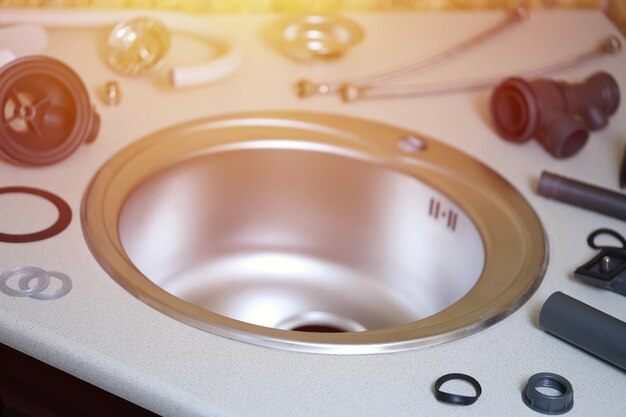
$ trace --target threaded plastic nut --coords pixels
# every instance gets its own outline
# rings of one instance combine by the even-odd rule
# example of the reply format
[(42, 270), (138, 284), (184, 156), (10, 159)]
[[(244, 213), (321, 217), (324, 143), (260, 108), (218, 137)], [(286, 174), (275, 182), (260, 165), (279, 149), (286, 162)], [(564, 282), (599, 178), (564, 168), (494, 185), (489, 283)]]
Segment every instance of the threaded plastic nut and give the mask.
[[(573, 388), (569, 381), (560, 375), (546, 372), (536, 374), (531, 377), (522, 393), (522, 399), (527, 406), (535, 411), (543, 414), (552, 415), (564, 414), (571, 410), (574, 402), (573, 397)], [(542, 393), (537, 389), (542, 387), (557, 390), (561, 395), (550, 395)]]

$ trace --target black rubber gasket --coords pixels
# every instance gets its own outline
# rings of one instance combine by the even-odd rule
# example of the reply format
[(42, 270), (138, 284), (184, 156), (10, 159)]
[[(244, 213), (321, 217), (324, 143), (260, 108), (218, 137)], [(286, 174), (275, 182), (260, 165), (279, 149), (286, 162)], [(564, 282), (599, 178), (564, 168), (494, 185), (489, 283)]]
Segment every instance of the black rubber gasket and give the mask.
[[(602, 228), (596, 230), (589, 234), (587, 240), (588, 246), (594, 249), (626, 249), (626, 240), (621, 234), (614, 230), (606, 228)], [(598, 246), (595, 242), (596, 238), (600, 235), (608, 235), (614, 238), (619, 241), (622, 245), (621, 247), (617, 246)]]
[(56, 195), (41, 189), (15, 186), (16, 187), (4, 187), (0, 188), (0, 194), (19, 193), (29, 194), (41, 197), (49, 201), (57, 208), (59, 215), (57, 220), (54, 224), (47, 228), (37, 232), (25, 234), (12, 234), (0, 233), (0, 242), (15, 243), (28, 243), (43, 240), (55, 236), (65, 230), (70, 223), (72, 218), (72, 212), (70, 206), (61, 198)]
[[(435, 396), (438, 401), (459, 405), (470, 405), (476, 402), (482, 393), (482, 389), (478, 381), (469, 375), (458, 373), (451, 373), (442, 376), (436, 381), (434, 386)], [(467, 396), (445, 392), (440, 390), (441, 386), (446, 382), (451, 380), (462, 380), (470, 383), (474, 388), (476, 395), (474, 396)]]

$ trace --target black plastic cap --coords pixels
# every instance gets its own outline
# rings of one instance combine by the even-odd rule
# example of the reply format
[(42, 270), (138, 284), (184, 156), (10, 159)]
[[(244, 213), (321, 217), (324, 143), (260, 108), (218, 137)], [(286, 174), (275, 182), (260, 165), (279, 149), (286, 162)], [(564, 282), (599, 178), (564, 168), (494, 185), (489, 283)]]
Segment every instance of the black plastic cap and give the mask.
[[(573, 388), (569, 381), (560, 375), (545, 372), (536, 374), (531, 377), (522, 393), (522, 399), (527, 406), (537, 412), (549, 415), (557, 415), (566, 413), (572, 409), (574, 401), (573, 398)], [(548, 395), (539, 391), (538, 388), (546, 388), (558, 391), (561, 395)]]

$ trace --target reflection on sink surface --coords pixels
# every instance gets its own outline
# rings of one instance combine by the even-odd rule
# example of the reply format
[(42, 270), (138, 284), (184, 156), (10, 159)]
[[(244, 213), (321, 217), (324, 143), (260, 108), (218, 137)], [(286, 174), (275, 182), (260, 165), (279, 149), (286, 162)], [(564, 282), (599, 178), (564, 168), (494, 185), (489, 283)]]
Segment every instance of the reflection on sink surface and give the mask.
[(209, 119), (159, 132), (128, 147), (105, 164), (92, 183), (83, 201), (83, 224), (86, 238), (96, 258), (121, 285), (151, 306), (186, 323), (231, 338), (262, 345), (313, 352), (368, 353), (405, 349), (447, 341), (479, 330), (510, 314), (534, 292), (542, 277), (547, 259), (543, 231), (532, 209), (511, 186), (483, 165), (451, 148), (430, 139), (417, 139), (427, 146), (413, 149), (401, 145), (407, 132), (392, 127), (349, 118), (299, 114), (261, 114)]
[[(484, 262), (484, 250), (478, 231), (456, 204), (413, 177), (369, 162), (321, 151), (292, 149), (287, 141), (278, 148), (268, 148), (260, 141), (255, 149), (230, 150), (197, 157), (175, 164), (141, 183), (131, 194), (122, 209), (120, 217), (120, 238), (128, 257), (146, 277), (173, 295), (218, 314), (261, 326), (278, 327), (290, 318), (314, 311), (351, 319), (369, 330), (406, 324), (434, 314), (450, 306), (470, 290), (479, 278)], [(456, 217), (454, 229), (428, 215), (429, 202), (435, 201)]]

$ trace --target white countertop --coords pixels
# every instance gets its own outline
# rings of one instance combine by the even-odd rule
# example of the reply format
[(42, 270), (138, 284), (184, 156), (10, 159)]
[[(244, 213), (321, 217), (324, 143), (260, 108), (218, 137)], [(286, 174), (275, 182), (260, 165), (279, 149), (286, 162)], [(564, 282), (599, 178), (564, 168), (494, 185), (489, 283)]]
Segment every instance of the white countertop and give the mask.
[[(563, 374), (574, 386), (575, 406), (568, 416), (626, 416), (626, 373), (538, 329), (538, 312), (548, 296), (559, 290), (622, 320), (626, 320), (626, 297), (586, 285), (573, 277), (573, 270), (596, 254), (586, 246), (586, 236), (595, 228), (610, 227), (626, 235), (625, 222), (538, 197), (534, 191), (538, 175), (545, 169), (617, 190), (619, 164), (626, 141), (626, 107), (623, 103), (606, 129), (592, 134), (587, 146), (576, 157), (555, 161), (535, 141), (519, 146), (500, 140), (490, 127), (487, 108), (489, 91), (420, 98), (343, 103), (335, 97), (296, 98), (290, 85), (298, 78), (331, 79), (371, 72), (419, 56), (426, 56), (474, 33), (501, 16), (498, 12), (453, 13), (359, 14), (351, 16), (365, 27), (367, 38), (339, 61), (302, 66), (289, 61), (259, 39), (258, 31), (275, 20), (275, 16), (203, 16), (208, 24), (216, 24), (240, 40), (245, 48), (245, 63), (238, 73), (225, 81), (192, 90), (168, 90), (150, 78), (126, 79), (113, 74), (98, 56), (98, 44), (104, 32), (53, 30), (46, 53), (71, 65), (84, 80), (103, 122), (97, 142), (83, 146), (63, 163), (43, 168), (22, 168), (0, 161), (0, 187), (17, 185), (39, 187), (60, 195), (71, 205), (74, 216), (69, 228), (58, 236), (39, 242), (23, 244), (0, 243), (0, 272), (24, 264), (65, 272), (73, 279), (74, 289), (62, 299), (46, 302), (0, 295), (0, 341), (164, 416), (468, 416), (536, 416), (521, 400), (521, 390), (530, 376), (540, 371)], [(200, 117), (234, 112), (267, 110), (322, 111), (376, 120), (426, 134), (461, 149), (500, 173), (517, 187), (541, 217), (550, 245), (550, 262), (543, 284), (529, 302), (507, 319), (471, 337), (434, 347), (393, 354), (345, 356), (296, 353), (255, 346), (222, 338), (173, 320), (135, 299), (107, 275), (92, 256), (83, 238), (79, 216), (82, 194), (97, 169), (119, 149), (155, 130)], [(599, 11), (532, 11), (530, 20), (439, 69), (424, 72), (416, 80), (435, 81), (499, 73), (532, 67), (580, 52), (617, 30)], [(20, 233), (36, 230), (54, 221), (54, 211), (32, 196), (0, 195), (0, 231)], [(436, 402), (431, 389), (435, 379), (450, 371), (472, 375), (482, 384), (483, 394), (474, 406), (460, 407)], [(577, 82), (599, 69), (611, 73), (626, 90), (626, 52), (618, 56), (588, 63), (554, 77)], [(95, 93), (109, 79), (118, 79), (124, 94), (119, 107), (105, 107)]]

